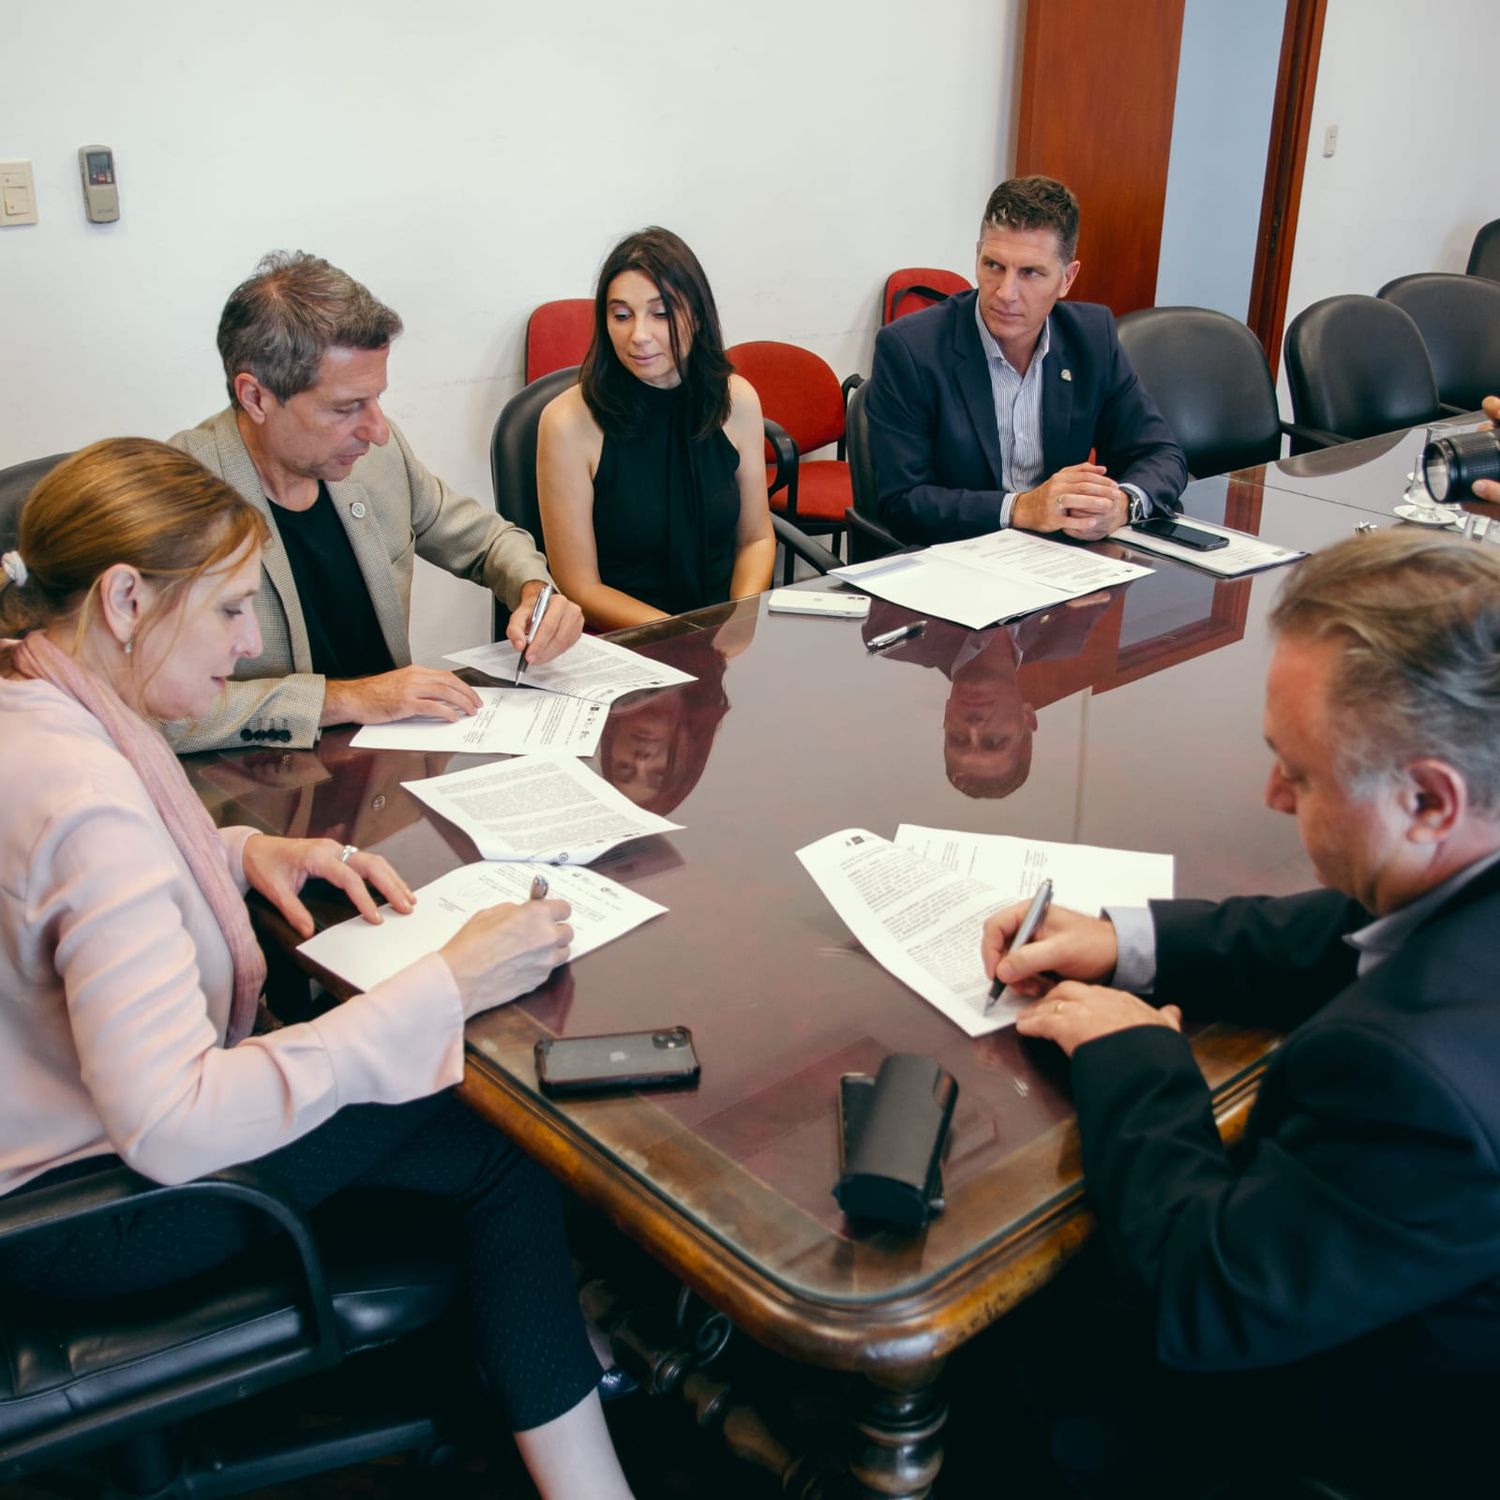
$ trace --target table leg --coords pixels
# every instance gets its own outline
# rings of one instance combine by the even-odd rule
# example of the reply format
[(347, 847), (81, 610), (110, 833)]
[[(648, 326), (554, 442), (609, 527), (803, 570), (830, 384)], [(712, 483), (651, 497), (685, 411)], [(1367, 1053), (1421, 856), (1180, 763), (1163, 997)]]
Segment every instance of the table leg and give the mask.
[(873, 1500), (920, 1500), (930, 1494), (940, 1469), (943, 1455), (941, 1436), (947, 1413), (938, 1385), (941, 1362), (920, 1374), (922, 1383), (896, 1390), (866, 1380), (866, 1401), (856, 1419), (850, 1466), (855, 1495)]

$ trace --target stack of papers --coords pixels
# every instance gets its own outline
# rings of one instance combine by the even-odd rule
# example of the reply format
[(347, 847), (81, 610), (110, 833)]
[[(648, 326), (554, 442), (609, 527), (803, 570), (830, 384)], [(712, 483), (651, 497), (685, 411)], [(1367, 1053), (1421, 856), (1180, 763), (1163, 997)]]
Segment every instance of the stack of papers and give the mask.
[(521, 689), (476, 687), (482, 706), (476, 713), (453, 722), (422, 716), (361, 728), (351, 741), (353, 748), (497, 754), (544, 752), (589, 756), (596, 751), (608, 711), (606, 704), (551, 694), (538, 694)]
[(1089, 549), (1047, 541), (1029, 533), (1007, 530), (833, 570), (833, 575), (905, 608), (977, 629), (1032, 613), (1149, 574), (1152, 569), (1114, 559)]
[[(521, 865), (477, 863), (455, 869), (418, 890), (415, 910), (404, 915), (382, 905), (383, 923), (374, 926), (359, 916), (327, 929), (301, 944), (298, 951), (364, 992), (447, 943), (471, 916), (500, 902), (526, 902), (533, 872)], [(571, 902), (574, 936), (570, 957), (577, 959), (667, 910), (593, 871), (565, 868), (549, 876), (550, 895)]]
[[(606, 705), (629, 693), (695, 681), (694, 675), (671, 667), (612, 642), (584, 635), (559, 658), (539, 665), (529, 664), (520, 684)], [(444, 660), (479, 670), (506, 683), (512, 683), (519, 658), (517, 650), (505, 640), (447, 655)]]
[(679, 830), (682, 826), (640, 808), (587, 767), (570, 758), (525, 756), (458, 772), (403, 783), (417, 798), (468, 833), (485, 859), (585, 865), (615, 845), (646, 834)]
[(845, 829), (798, 851), (798, 858), (858, 941), (885, 968), (973, 1037), (1009, 1026), (1026, 1003), (1006, 992), (987, 1016), (984, 1012), (990, 986), (979, 955), (983, 920), (1003, 906), (1029, 896), (1043, 877), (1052, 876), (1057, 904), (1096, 912), (1101, 904), (1136, 905), (1172, 894), (1172, 857), (904, 826), (894, 843), (862, 829)]

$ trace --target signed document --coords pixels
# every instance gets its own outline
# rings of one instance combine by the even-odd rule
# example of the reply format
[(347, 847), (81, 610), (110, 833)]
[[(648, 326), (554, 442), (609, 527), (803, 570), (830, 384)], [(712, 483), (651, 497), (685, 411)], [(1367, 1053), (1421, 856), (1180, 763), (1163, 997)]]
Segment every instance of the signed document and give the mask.
[(975, 630), (1035, 612), (1150, 574), (1152, 569), (1122, 561), (1102, 551), (1049, 541), (1025, 532), (1005, 530), (978, 537), (937, 545), (918, 552), (898, 554), (833, 570), (833, 575), (856, 587), (924, 615), (949, 620)]
[[(529, 665), (521, 680), (522, 685), (606, 705), (629, 693), (695, 681), (693, 675), (668, 666), (618, 644), (585, 635), (559, 657), (541, 665)], [(507, 641), (501, 641), (448, 655), (445, 659), (459, 665), (471, 667), (510, 684), (514, 676), (519, 654)]]
[(593, 771), (571, 757), (531, 755), (402, 784), (420, 800), (467, 832), (485, 859), (585, 865), (619, 843), (649, 834), (678, 830), (683, 826), (640, 808)]
[(520, 754), (544, 752), (589, 756), (597, 749), (609, 708), (604, 704), (517, 689), (475, 687), (483, 706), (474, 714), (452, 722), (429, 717), (414, 717), (361, 728), (351, 741), (353, 748), (491, 754)]
[[(502, 902), (524, 903), (528, 898), (533, 871), (522, 865), (479, 862), (453, 870), (418, 890), (416, 908), (404, 916), (382, 905), (383, 922), (377, 926), (356, 917), (327, 929), (300, 945), (298, 951), (361, 990), (367, 990), (413, 962), (443, 947), (475, 913)], [(549, 874), (549, 895), (571, 902), (574, 934), (570, 957), (576, 960), (668, 909), (591, 870), (561, 869)]]

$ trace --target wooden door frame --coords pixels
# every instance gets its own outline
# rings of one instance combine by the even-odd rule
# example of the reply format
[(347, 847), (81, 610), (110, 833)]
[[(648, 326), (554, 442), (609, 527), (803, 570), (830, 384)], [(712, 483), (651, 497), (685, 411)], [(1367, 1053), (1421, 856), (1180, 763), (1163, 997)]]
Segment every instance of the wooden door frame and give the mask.
[(1274, 378), (1278, 369), (1288, 290), (1327, 0), (1288, 0), (1268, 149), (1266, 174), (1247, 322), (1266, 352)]

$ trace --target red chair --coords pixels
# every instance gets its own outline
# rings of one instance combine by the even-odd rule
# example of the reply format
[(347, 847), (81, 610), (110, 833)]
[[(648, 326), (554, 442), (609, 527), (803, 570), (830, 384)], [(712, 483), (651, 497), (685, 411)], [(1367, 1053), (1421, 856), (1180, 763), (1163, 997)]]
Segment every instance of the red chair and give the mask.
[(571, 298), (545, 302), (535, 309), (528, 320), (525, 339), (525, 380), (527, 384), (556, 370), (581, 364), (593, 338), (594, 304), (592, 298)]
[[(854, 374), (841, 384), (833, 369), (817, 355), (796, 345), (772, 341), (754, 341), (734, 346), (725, 351), (735, 370), (756, 389), (765, 418), (772, 475), (769, 487), (771, 506), (809, 535), (833, 535), (835, 552), (847, 527), (846, 512), (852, 504), (852, 487), (845, 452), (845, 410), (849, 392), (863, 380)], [(834, 444), (837, 458), (808, 461), (800, 455)], [(792, 581), (793, 559), (789, 550), (784, 561), (784, 584)]]
[(892, 273), (887, 279), (884, 290), (882, 327), (897, 318), (935, 304), (958, 292), (970, 289), (971, 282), (956, 273), (934, 268), (906, 268)]

